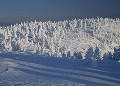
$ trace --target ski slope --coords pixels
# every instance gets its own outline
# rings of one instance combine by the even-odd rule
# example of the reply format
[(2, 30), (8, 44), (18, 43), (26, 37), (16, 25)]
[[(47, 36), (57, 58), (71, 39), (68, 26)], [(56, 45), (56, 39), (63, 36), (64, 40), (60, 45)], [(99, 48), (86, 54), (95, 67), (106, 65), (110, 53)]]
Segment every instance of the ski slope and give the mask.
[(83, 61), (85, 60), (70, 59), (62, 58), (48, 57), (44, 57), (36, 55), (37, 54), (33, 55), (13, 54), (10, 53), (6, 54), (1, 54), (0, 57), (0, 86), (120, 86), (120, 63), (119, 63), (116, 61), (97, 61), (95, 65), (94, 66), (91, 64), (87, 64)]

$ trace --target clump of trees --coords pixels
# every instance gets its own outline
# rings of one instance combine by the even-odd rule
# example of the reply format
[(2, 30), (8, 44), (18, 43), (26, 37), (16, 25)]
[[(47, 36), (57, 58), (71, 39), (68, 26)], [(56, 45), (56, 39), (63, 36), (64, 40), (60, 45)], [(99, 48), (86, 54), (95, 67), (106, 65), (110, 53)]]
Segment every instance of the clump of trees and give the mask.
[[(11, 25), (12, 26), (2, 27), (0, 25), (0, 53), (5, 52), (16, 52), (35, 53), (41, 55), (48, 55), (58, 57), (72, 58), (81, 59), (84, 57), (79, 49), (73, 53), (70, 52), (74, 52), (70, 48), (74, 45), (70, 45), (69, 42), (78, 41), (79, 39), (79, 42), (84, 42), (85, 39), (95, 39), (100, 41), (103, 46), (97, 47), (96, 48), (94, 52), (91, 46), (90, 50), (89, 48), (88, 51), (86, 53), (84, 52), (86, 60), (89, 59), (96, 60), (100, 60), (102, 55), (101, 54), (100, 52), (102, 49), (103, 51), (105, 46), (111, 46), (112, 50), (114, 48), (114, 52), (113, 54), (110, 52), (109, 52), (104, 55), (103, 54), (103, 59), (118, 60), (120, 60), (120, 53), (119, 55), (120, 49), (115, 48), (115, 45), (112, 44), (120, 45), (120, 29), (119, 31), (120, 23), (120, 19), (118, 18), (114, 19), (104, 18), (93, 18), (89, 19), (85, 18), (87, 19), (79, 19), (77, 20), (75, 19), (71, 21), (69, 20), (54, 22), (49, 21), (47, 22), (38, 22), (36, 21), (32, 22), (32, 21), (28, 23), (29, 22), (24, 22), (19, 24)], [(79, 47), (82, 45), (76, 45)], [(66, 43), (65, 43), (67, 39), (68, 42)]]
[(104, 60), (115, 60), (119, 61), (120, 59), (120, 48), (114, 48), (114, 53), (113, 54), (110, 52), (105, 53), (103, 57)]

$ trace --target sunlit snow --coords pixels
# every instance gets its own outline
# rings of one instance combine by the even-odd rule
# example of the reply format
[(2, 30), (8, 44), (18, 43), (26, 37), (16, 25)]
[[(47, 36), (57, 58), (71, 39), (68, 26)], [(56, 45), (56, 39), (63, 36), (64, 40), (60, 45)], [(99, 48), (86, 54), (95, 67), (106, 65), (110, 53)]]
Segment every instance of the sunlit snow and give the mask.
[(67, 20), (55, 22), (48, 21), (46, 22), (40, 22), (36, 21), (32, 22), (26, 22), (5, 27), (0, 27), (0, 86), (68, 86), (66, 85), (75, 86), (120, 86), (120, 30), (120, 18), (113, 19), (107, 18), (93, 18), (87, 19), (81, 19)]

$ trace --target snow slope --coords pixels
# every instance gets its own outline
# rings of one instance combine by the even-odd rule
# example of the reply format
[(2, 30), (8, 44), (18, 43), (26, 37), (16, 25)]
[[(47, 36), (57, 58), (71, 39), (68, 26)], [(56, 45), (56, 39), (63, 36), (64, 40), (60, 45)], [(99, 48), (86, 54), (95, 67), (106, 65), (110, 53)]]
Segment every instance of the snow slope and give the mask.
[(64, 20), (66, 21), (50, 22), (52, 21), (44, 22), (29, 22), (31, 23), (26, 22), (5, 27), (0, 27), (0, 86), (120, 86), (120, 18), (113, 19), (105, 18), (98, 18), (94, 19), (94, 18), (89, 19), (85, 19), (80, 19), (76, 20), (76, 19), (70, 21)]
[(120, 86), (120, 63), (119, 63), (115, 61), (97, 61), (95, 65), (94, 66), (91, 64), (87, 64), (83, 61), (85, 60), (69, 59), (63, 58), (45, 57), (39, 56), (35, 54), (28, 55), (18, 54), (14, 54), (9, 53), (5, 54), (0, 54), (0, 86)]

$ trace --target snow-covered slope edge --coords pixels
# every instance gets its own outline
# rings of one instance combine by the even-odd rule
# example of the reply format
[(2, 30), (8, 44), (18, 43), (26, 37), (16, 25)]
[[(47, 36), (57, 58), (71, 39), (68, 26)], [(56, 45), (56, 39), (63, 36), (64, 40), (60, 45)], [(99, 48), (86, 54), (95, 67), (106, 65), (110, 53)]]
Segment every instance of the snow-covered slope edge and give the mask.
[(96, 57), (93, 59), (101, 59), (99, 58), (108, 59), (114, 59), (119, 60), (120, 58), (120, 48), (119, 50), (120, 44), (120, 19), (118, 18), (114, 19), (104, 18), (98, 18), (94, 19), (94, 18), (89, 19), (85, 18), (87, 19), (81, 19), (69, 21), (65, 20), (66, 21), (50, 22), (52, 21), (44, 22), (36, 22), (38, 21), (27, 23), (29, 22), (20, 23), (22, 24), (17, 24), (5, 27), (0, 27), (0, 53), (14, 52), (19, 53), (35, 53), (39, 55), (43, 55), (59, 57), (78, 58), (83, 58), (92, 57)]

